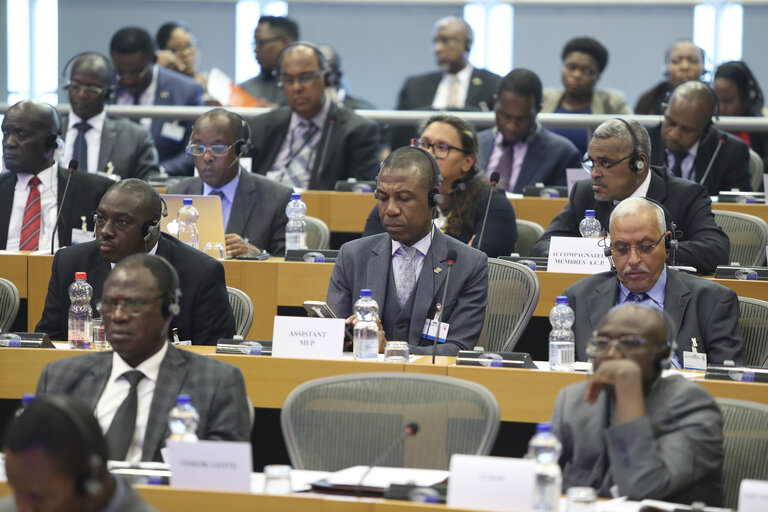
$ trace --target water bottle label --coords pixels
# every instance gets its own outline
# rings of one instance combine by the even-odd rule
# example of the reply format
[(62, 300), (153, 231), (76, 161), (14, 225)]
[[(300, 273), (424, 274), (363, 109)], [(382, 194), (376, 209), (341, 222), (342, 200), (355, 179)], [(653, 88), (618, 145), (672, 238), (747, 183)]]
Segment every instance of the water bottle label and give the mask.
[(306, 249), (306, 233), (286, 233), (286, 250), (302, 250)]

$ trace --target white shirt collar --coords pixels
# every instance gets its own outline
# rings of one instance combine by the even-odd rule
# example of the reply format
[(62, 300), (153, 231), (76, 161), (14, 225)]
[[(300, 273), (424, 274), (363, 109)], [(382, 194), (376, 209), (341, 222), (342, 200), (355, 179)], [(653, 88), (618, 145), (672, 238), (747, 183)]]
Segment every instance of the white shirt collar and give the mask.
[(142, 372), (145, 377), (157, 383), (157, 381), (161, 364), (168, 350), (168, 342), (164, 342), (160, 350), (142, 362), (135, 368), (131, 367), (117, 352), (113, 352), (112, 370), (110, 376), (110, 382), (114, 382), (126, 372), (134, 370), (138, 370)]
[(234, 197), (239, 183), (240, 175), (240, 171), (239, 171), (232, 180), (218, 189), (212, 187), (204, 182), (203, 185), (203, 195), (209, 195), (213, 191), (218, 190), (224, 193), (225, 197), (231, 204), (234, 200)]
[[(432, 230), (427, 235), (411, 246), (415, 248), (425, 257), (431, 245), (432, 239)], [(406, 245), (396, 241), (391, 240), (391, 254), (394, 255), (400, 247)]]
[[(155, 255), (156, 254), (159, 242), (159, 238), (157, 243), (149, 250), (147, 254), (151, 255)], [(110, 263), (111, 267), (111, 269), (114, 269), (117, 263)]]
[[(645, 179), (638, 187), (629, 197), (646, 197), (648, 192), (651, 180), (651, 176), (652, 172), (649, 168)], [(617, 204), (621, 201), (614, 201), (614, 204)]]
[[(91, 130), (100, 135), (103, 129), (103, 127), (106, 117), (106, 113), (103, 109), (100, 113), (85, 121), (91, 126)], [(74, 111), (70, 111), (69, 115), (68, 126), (68, 131), (73, 130), (75, 125), (83, 121)]]

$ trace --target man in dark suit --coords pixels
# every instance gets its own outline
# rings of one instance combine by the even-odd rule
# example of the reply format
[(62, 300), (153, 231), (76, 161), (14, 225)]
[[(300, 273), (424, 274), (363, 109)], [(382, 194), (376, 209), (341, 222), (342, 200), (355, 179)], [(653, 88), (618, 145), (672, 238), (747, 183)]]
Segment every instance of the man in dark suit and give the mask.
[[(696, 81), (688, 81), (678, 86), (673, 92), (665, 112), (662, 124), (650, 130), (653, 157), (651, 163), (657, 165), (666, 165), (675, 176), (703, 184), (710, 196), (716, 196), (721, 191), (729, 191), (734, 188), (744, 191), (751, 191), (751, 177), (749, 169), (749, 147), (744, 141), (715, 127), (712, 122), (712, 117), (717, 115), (717, 96), (706, 84)], [(706, 173), (711, 161), (712, 165), (708, 175)]]
[(199, 177), (189, 178), (168, 188), (168, 194), (221, 195), (225, 232), (225, 238), (227, 255), (233, 257), (245, 254), (266, 251), (274, 255), (282, 255), (285, 250), (285, 228), (287, 221), (285, 210), (292, 193), (291, 188), (263, 177), (246, 171), (239, 166), (239, 157), (248, 143), (247, 136), (243, 136), (243, 125), (240, 117), (224, 109), (220, 108), (206, 112), (196, 122), (188, 150), (194, 157)]
[(689, 367), (684, 352), (706, 353), (708, 363), (720, 364), (728, 360), (743, 364), (743, 340), (738, 326), (739, 306), (735, 292), (710, 280), (684, 273), (670, 270), (665, 265), (671, 233), (667, 229), (663, 209), (659, 206), (641, 197), (632, 197), (621, 202), (613, 211), (610, 218), (611, 256), (616, 270), (593, 275), (577, 282), (564, 292), (575, 313), (574, 331), (576, 342), (576, 355), (578, 360), (586, 360), (586, 342), (607, 312), (615, 305), (630, 302), (643, 302), (663, 310), (670, 320), (671, 338), (678, 342), (673, 359)]
[[(501, 77), (487, 70), (473, 68), (468, 60), (473, 40), (473, 31), (467, 22), (457, 17), (445, 17), (436, 23), (433, 30), (433, 40), (435, 56), (440, 70), (419, 75), (408, 77), (400, 91), (397, 106), (397, 110), (490, 110)], [(393, 128), (392, 133), (391, 147), (395, 148), (408, 145), (410, 139), (416, 137), (415, 126), (400, 125)]]
[(669, 261), (676, 264), (692, 266), (702, 273), (712, 273), (718, 264), (727, 264), (730, 245), (728, 237), (715, 222), (712, 212), (710, 199), (705, 189), (699, 185), (673, 176), (664, 168), (653, 168), (648, 165), (651, 153), (648, 134), (644, 127), (635, 121), (627, 121), (617, 118), (602, 123), (595, 131), (589, 147), (588, 158), (582, 165), (591, 175), (592, 179), (577, 182), (572, 189), (569, 200), (560, 214), (551, 222), (546, 231), (533, 247), (532, 256), (548, 256), (551, 236), (579, 237), (579, 222), (584, 218), (586, 209), (594, 210), (604, 230), (608, 223), (609, 215), (617, 202), (632, 196), (648, 197), (664, 205), (676, 226), (675, 236), (679, 241), (678, 249), (671, 252)]
[(64, 86), (68, 91), (71, 113), (62, 117), (62, 136), (65, 141), (64, 161), (68, 162), (73, 158), (78, 161), (80, 170), (87, 172), (100, 172), (125, 178), (132, 177), (145, 179), (151, 175), (159, 173), (157, 150), (148, 132), (139, 125), (126, 119), (110, 117), (104, 111), (104, 106), (113, 89), (113, 75), (112, 66), (105, 56), (97, 53), (86, 53), (76, 58), (72, 65), (68, 84)]
[(432, 216), (439, 195), (439, 169), (431, 154), (419, 148), (407, 147), (395, 151), (385, 160), (377, 180), (377, 199), (382, 224), (387, 232), (346, 243), (341, 248), (330, 280), (326, 301), (338, 317), (349, 317), (346, 322), (353, 323), (353, 306), (362, 289), (369, 288), (379, 307), (379, 348), (382, 352), (387, 339), (408, 341), (412, 354), (430, 354), (434, 342), (423, 336), (425, 319), (433, 319), (442, 299), (448, 267), (448, 253), (455, 252), (456, 256), (442, 312), (442, 322), (449, 324), (446, 340), (438, 345), (436, 354), (455, 356), (459, 350), (472, 350), (483, 327), (488, 290), (487, 255), (442, 233), (433, 227)]
[(197, 345), (215, 345), (219, 338), (231, 338), (235, 331), (235, 321), (228, 299), (222, 264), (159, 230), (161, 218), (167, 213), (156, 190), (140, 179), (125, 179), (113, 185), (99, 204), (95, 216), (95, 241), (79, 244), (58, 252), (54, 258), (49, 286), (42, 317), (35, 330), (46, 333), (53, 339), (67, 339), (67, 320), (70, 303), (68, 289), (74, 278), (74, 273), (80, 271), (87, 272), (87, 280), (93, 288), (92, 306), (95, 312), (103, 292), (104, 283), (113, 266), (127, 256), (138, 253), (149, 253), (161, 256), (177, 269), (182, 281), (181, 313), (173, 316), (171, 329), (178, 329), (178, 339)]
[(50, 105), (32, 100), (25, 100), (10, 107), (2, 121), (3, 143), (3, 161), (6, 172), (0, 174), (0, 250), (36, 250), (50, 247), (57, 215), (57, 208), (61, 207), (61, 217), (58, 223), (56, 247), (64, 247), (72, 242), (72, 230), (81, 227), (84, 219), (88, 229), (93, 230), (91, 214), (112, 182), (106, 178), (85, 173), (73, 173), (66, 199), (64, 193), (69, 173), (66, 169), (60, 168), (54, 159), (54, 152), (57, 147), (59, 126), (57, 113)]
[[(203, 106), (203, 88), (194, 79), (161, 66), (154, 64), (154, 48), (150, 34), (144, 29), (136, 27), (127, 27), (116, 32), (110, 43), (110, 50), (118, 80), (115, 96), (115, 103), (123, 105), (160, 105)], [(193, 175), (193, 163), (186, 157), (185, 147), (191, 133), (192, 123), (188, 121), (144, 118), (140, 122), (151, 134), (158, 152), (160, 169), (170, 175)]]
[(571, 141), (540, 126), (536, 119), (538, 113), (541, 109), (542, 85), (538, 76), (530, 70), (520, 68), (512, 71), (502, 79), (497, 93), (494, 97), (494, 108), (496, 116), (496, 127), (479, 132), (478, 137), (480, 147), (479, 164), (489, 177), (494, 171), (500, 174), (499, 187), (514, 193), (522, 193), (525, 186), (540, 183), (550, 186), (566, 186), (566, 168), (580, 168), (582, 156)]
[(69, 396), (80, 401), (93, 411), (106, 437), (110, 459), (133, 461), (162, 461), (160, 451), (169, 435), (168, 416), (179, 394), (188, 394), (199, 415), (197, 438), (208, 440), (248, 441), (250, 432), (248, 406), (243, 376), (238, 368), (214, 359), (176, 348), (165, 339), (174, 316), (179, 314), (179, 277), (167, 261), (157, 256), (137, 254), (122, 260), (106, 280), (101, 305), (107, 337), (114, 350), (68, 358), (47, 364), (38, 380), (37, 395), (56, 394)]
[(360, 180), (373, 180), (378, 167), (377, 152), (377, 127), (374, 123), (332, 103), (325, 93), (325, 85), (329, 69), (324, 56), (318, 48), (309, 43), (300, 42), (289, 46), (281, 53), (279, 64), (279, 79), (285, 91), (289, 105), (250, 120), (253, 145), (253, 170), (291, 187), (306, 189), (333, 190), (336, 181), (354, 177)]
[(279, 16), (260, 16), (255, 32), (252, 45), (255, 57), (260, 67), (260, 74), (240, 84), (245, 91), (265, 106), (274, 106), (286, 104), (286, 98), (283, 89), (277, 84), (278, 80), (274, 73), (278, 63), (278, 58), (282, 50), (299, 39), (299, 29), (297, 23), (290, 18)]

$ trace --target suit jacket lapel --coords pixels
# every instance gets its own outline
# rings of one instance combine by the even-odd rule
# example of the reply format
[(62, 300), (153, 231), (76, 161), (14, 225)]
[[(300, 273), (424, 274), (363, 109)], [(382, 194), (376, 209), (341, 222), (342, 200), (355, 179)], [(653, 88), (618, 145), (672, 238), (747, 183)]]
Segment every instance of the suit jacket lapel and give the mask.
[(226, 233), (244, 233), (247, 221), (256, 205), (262, 202), (256, 189), (255, 184), (255, 178), (241, 168), (240, 173), (240, 180), (235, 195), (230, 213), (228, 224), (225, 228)]
[(592, 305), (590, 309), (590, 334), (597, 328), (607, 312), (615, 305), (618, 283), (616, 276), (611, 276), (597, 284), (594, 289), (586, 299), (588, 303)]
[(70, 237), (70, 232), (69, 219), (71, 219), (72, 210), (72, 206), (77, 200), (77, 185), (72, 183), (71, 181), (75, 180), (74, 175), (70, 181), (70, 192), (69, 190), (66, 202), (62, 202), (69, 171), (59, 167), (58, 178), (57, 203), (61, 209), (60, 220), (58, 224), (58, 229), (57, 233), (59, 242), (59, 247), (64, 247), (69, 245)]
[[(366, 279), (367, 286), (372, 290), (373, 297), (382, 310), (386, 297), (389, 275), (391, 267), (391, 238), (387, 235), (383, 235), (379, 243), (371, 248), (372, 256), (368, 261), (366, 269), (367, 274)], [(353, 295), (359, 294), (359, 290), (352, 290)], [(386, 268), (386, 272), (381, 271)]]
[(176, 398), (180, 391), (186, 376), (185, 360), (176, 348), (169, 344), (167, 353), (161, 364), (150, 408), (142, 453), (142, 460), (154, 460), (167, 436), (168, 429), (167, 420), (168, 411), (174, 407)]
[(521, 193), (525, 184), (534, 183), (534, 177), (542, 161), (546, 161), (546, 155), (542, 154), (543, 150), (541, 140), (538, 136), (534, 136), (529, 142), (526, 152), (514, 190), (515, 193)]
[(677, 340), (677, 338), (682, 326), (682, 321), (691, 296), (690, 290), (674, 271), (667, 269), (667, 281), (665, 291), (665, 295), (664, 310), (668, 317), (673, 331), (670, 339), (674, 339), (678, 341), (678, 351), (686, 350), (690, 345), (690, 340)]
[(112, 367), (112, 358), (111, 354), (105, 354), (102, 364), (94, 364), (84, 376), (78, 385), (78, 398), (93, 411), (95, 411), (98, 401), (102, 394), (108, 382)]
[[(447, 249), (446, 236), (434, 227), (434, 234), (432, 243), (423, 263), (421, 272), (417, 283), (415, 299), (411, 317), (409, 339), (419, 339), (423, 328), (423, 319), (427, 318), (432, 308), (442, 297), (442, 291), (441, 287), (447, 273), (447, 265), (445, 264)], [(440, 268), (440, 272), (435, 272), (435, 268)]]
[(99, 156), (98, 161), (98, 166), (97, 170), (105, 172), (108, 170), (108, 164), (118, 138), (118, 130), (115, 122), (108, 117), (106, 117), (104, 122), (100, 144)]
[(291, 112), (291, 108), (280, 108), (274, 112), (274, 117), (264, 127), (264, 143), (258, 147), (259, 152), (255, 156), (256, 160), (261, 162), (258, 172), (264, 175), (271, 168), (288, 134), (288, 130), (290, 125)]
[(316, 188), (321, 176), (327, 168), (330, 159), (329, 154), (336, 146), (342, 130), (343, 121), (337, 114), (338, 108), (332, 101), (330, 107), (324, 126), (321, 138), (316, 149), (312, 172), (310, 179), (309, 189)]
[(17, 178), (15, 174), (9, 173), (2, 182), (2, 186), (0, 186), (0, 219), (6, 219), (6, 222), (0, 222), (0, 248), (5, 249), (7, 245), (8, 229), (11, 216)]

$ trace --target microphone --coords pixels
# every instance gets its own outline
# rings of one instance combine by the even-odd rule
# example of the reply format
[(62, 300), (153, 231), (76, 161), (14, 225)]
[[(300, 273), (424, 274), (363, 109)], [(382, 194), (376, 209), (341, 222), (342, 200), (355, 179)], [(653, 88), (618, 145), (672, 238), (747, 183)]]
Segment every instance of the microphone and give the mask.
[(381, 463), (391, 452), (395, 448), (402, 443), (409, 437), (415, 436), (418, 433), (419, 427), (418, 423), (414, 422), (410, 422), (404, 427), (402, 432), (397, 437), (385, 450), (382, 454), (377, 457), (367, 468), (360, 479), (355, 490), (355, 496), (360, 497), (364, 480), (375, 466)]
[(326, 158), (327, 150), (333, 131), (336, 121), (334, 117), (330, 117), (328, 121), (329, 124), (328, 129), (322, 149), (320, 156), (320, 160), (318, 165), (316, 174), (318, 177), (321, 175)]
[(451, 270), (457, 259), (457, 254), (455, 250), (448, 250), (446, 261), (448, 267), (444, 288), (440, 310), (438, 312), (437, 329), (435, 334), (435, 338), (433, 342), (432, 359), (432, 364), (435, 364), (436, 348), (440, 334), (442, 318), (451, 271)]
[(711, 159), (710, 160), (705, 172), (702, 178), (698, 184), (703, 185), (710, 172), (716, 158), (721, 148), (725, 142), (725, 137), (721, 137), (719, 140), (715, 150)]
[(500, 177), (499, 173), (494, 171), (490, 177), (491, 188), (489, 194), (485, 212), (481, 229), (481, 231), (477, 246), (477, 250), (481, 250), (481, 245), (487, 220), (489, 212), (490, 203), (496, 186), (499, 181)]
[(75, 159), (71, 159), (68, 166), (68, 175), (61, 201), (58, 205), (56, 221), (54, 227), (51, 237), (51, 254), (54, 254), (55, 237), (59, 222), (61, 218), (63, 207), (64, 202), (66, 198), (68, 190), (72, 175), (76, 172), (79, 162)]

